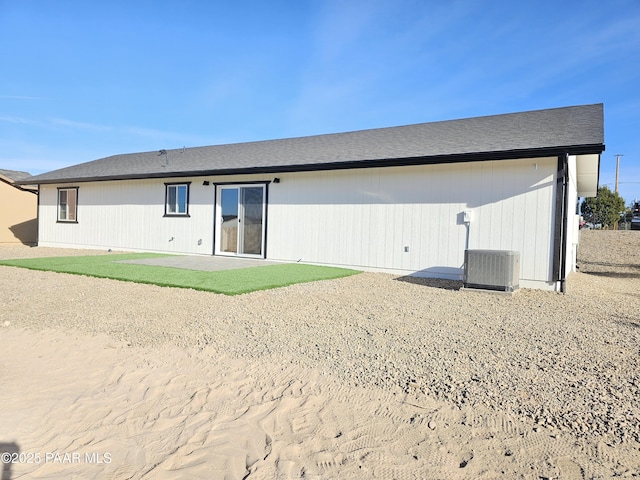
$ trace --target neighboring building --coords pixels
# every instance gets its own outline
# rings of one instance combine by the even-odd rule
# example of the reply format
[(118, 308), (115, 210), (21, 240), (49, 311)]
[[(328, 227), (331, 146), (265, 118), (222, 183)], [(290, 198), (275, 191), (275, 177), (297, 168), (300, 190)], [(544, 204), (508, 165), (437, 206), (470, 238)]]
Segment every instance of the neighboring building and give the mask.
[(0, 169), (0, 215), (0, 244), (10, 244), (14, 243), (35, 244), (37, 240), (37, 187), (33, 186), (21, 186), (15, 183), (30, 177), (30, 173), (17, 171)]
[(635, 199), (634, 200), (631, 210), (631, 230), (640, 230), (640, 201), (639, 201)]
[(31, 177), (28, 181), (39, 184), (39, 244), (46, 246), (164, 252), (209, 255), (233, 255), (351, 267), (367, 270), (453, 279), (462, 279), (465, 248), (518, 251), (520, 255), (520, 286), (562, 291), (566, 275), (575, 268), (579, 221), (576, 212), (577, 197), (596, 196), (601, 153), (604, 149), (603, 104), (596, 104), (308, 137), (118, 155)]

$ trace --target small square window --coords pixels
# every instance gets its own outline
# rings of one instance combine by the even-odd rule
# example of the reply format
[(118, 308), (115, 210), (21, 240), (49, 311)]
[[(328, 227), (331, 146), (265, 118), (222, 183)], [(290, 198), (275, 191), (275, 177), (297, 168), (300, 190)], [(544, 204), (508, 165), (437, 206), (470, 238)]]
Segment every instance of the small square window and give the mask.
[(188, 216), (189, 183), (181, 183), (179, 184), (165, 184), (166, 188), (165, 201), (165, 216)]
[(64, 222), (77, 223), (77, 207), (78, 187), (73, 187), (69, 188), (58, 188), (58, 222)]

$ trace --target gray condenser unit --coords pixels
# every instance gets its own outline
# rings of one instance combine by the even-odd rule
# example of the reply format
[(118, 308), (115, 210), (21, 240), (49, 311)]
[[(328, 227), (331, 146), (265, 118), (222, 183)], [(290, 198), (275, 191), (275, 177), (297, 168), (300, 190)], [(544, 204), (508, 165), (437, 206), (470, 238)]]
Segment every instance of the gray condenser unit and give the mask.
[(465, 250), (464, 283), (464, 288), (477, 288), (509, 292), (513, 292), (519, 288), (520, 264), (520, 257), (519, 252), (513, 251), (485, 250)]

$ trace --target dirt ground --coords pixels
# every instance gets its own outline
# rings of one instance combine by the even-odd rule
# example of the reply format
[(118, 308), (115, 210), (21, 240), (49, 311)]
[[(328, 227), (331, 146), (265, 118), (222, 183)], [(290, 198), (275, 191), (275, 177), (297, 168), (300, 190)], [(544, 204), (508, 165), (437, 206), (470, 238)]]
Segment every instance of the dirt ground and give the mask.
[[(207, 293), (0, 266), (0, 446), (5, 472), (13, 478), (262, 478), (590, 479), (640, 477), (640, 232), (582, 231), (577, 272), (569, 276), (567, 294), (520, 289), (513, 297), (461, 291), (456, 282), (412, 281), (390, 275), (366, 273), (342, 279), (298, 285), (232, 297)], [(0, 258), (106, 253), (20, 247), (0, 247)]]

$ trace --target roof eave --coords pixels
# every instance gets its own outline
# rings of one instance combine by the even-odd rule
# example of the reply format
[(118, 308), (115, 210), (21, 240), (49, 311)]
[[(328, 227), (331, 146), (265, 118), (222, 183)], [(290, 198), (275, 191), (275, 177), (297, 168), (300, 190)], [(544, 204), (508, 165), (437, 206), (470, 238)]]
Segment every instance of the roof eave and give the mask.
[(37, 193), (37, 184), (34, 184), (30, 182), (21, 183), (23, 182), (16, 181), (5, 176), (0, 174), (0, 181), (9, 185), (19, 190), (32, 193)]
[(457, 163), (480, 161), (501, 160), (555, 156), (565, 154), (573, 155), (600, 154), (604, 149), (604, 144), (586, 144), (579, 145), (480, 152), (427, 156), (408, 157), (387, 159), (374, 159), (286, 165), (258, 166), (253, 167), (172, 171), (102, 176), (54, 178), (42, 180), (35, 178), (26, 179), (15, 183), (23, 185), (73, 183), (81, 183), (103, 181), (128, 180), (159, 178), (180, 178), (202, 176), (223, 176), (245, 174), (266, 174), (317, 171), (368, 168), (436, 164)]
[(600, 165), (600, 154), (588, 154), (584, 155), (576, 155), (576, 185), (577, 195), (580, 197), (596, 197), (599, 183)]

